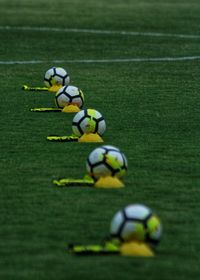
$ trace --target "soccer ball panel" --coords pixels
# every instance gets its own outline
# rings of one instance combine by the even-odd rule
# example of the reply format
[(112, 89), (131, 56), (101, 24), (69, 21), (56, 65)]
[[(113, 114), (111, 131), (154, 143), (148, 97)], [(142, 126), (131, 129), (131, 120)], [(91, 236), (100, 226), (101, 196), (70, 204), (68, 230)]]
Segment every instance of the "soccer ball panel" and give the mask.
[(122, 229), (121, 234), (121, 238), (125, 241), (135, 240), (140, 241), (144, 241), (145, 239), (145, 231), (144, 227), (142, 223), (130, 221), (126, 221)]
[(118, 151), (109, 151), (106, 156), (106, 162), (107, 162), (114, 167), (115, 165), (116, 167), (117, 168), (119, 167), (117, 166), (122, 166), (123, 164), (123, 159), (122, 154)]
[(148, 234), (150, 238), (151, 239), (157, 241), (159, 241), (161, 237), (162, 231), (162, 227), (161, 223), (159, 219), (156, 215), (152, 215), (147, 222)]
[(80, 96), (76, 96), (78, 97), (72, 97), (71, 104), (75, 104), (76, 105), (80, 108), (81, 108), (83, 104), (81, 99)]
[(94, 117), (96, 119), (102, 118), (102, 114), (96, 110), (92, 109), (87, 109), (87, 114), (90, 116)]
[(57, 104), (60, 108), (64, 108), (66, 106), (70, 103), (70, 100), (68, 96), (63, 93), (60, 94), (60, 95), (56, 97)]
[(70, 77), (68, 75), (66, 76), (65, 76), (63, 84), (65, 85), (69, 85), (70, 81)]
[(101, 120), (98, 124), (98, 128), (97, 132), (101, 137), (103, 135), (106, 130), (106, 125), (105, 120)]
[(112, 170), (113, 170), (113, 174), (118, 177), (123, 176), (126, 170), (124, 168), (124, 172), (121, 172), (122, 169), (123, 171), (123, 159), (122, 154), (118, 151), (109, 151), (105, 156), (105, 161), (107, 165), (109, 165)]
[(62, 87), (57, 91), (56, 96), (57, 96), (63, 92), (64, 93), (67, 87), (68, 86), (64, 86)]
[(45, 78), (48, 79), (50, 79), (54, 74), (54, 68), (51, 68), (47, 70), (45, 74)]
[(84, 133), (95, 133), (96, 127), (96, 122), (87, 117), (86, 117), (81, 121), (80, 126), (81, 128)]
[(83, 110), (79, 111), (81, 112), (76, 113), (73, 119), (73, 123), (78, 123), (80, 120), (81, 119), (85, 116), (85, 111)]
[(93, 153), (90, 153), (89, 158), (90, 161), (92, 165), (97, 164), (95, 163), (101, 162), (104, 158), (105, 150), (101, 148), (96, 148), (96, 149), (91, 152)]
[(80, 137), (82, 134), (79, 129), (76, 125), (72, 125), (72, 131), (74, 135)]
[(66, 70), (60, 67), (56, 67), (55, 71), (57, 75), (58, 75), (62, 77), (64, 77), (66, 74), (67, 76), (67, 74)]
[(104, 163), (102, 163), (98, 165), (94, 167), (93, 166), (92, 175), (93, 176), (96, 178), (107, 176), (111, 176), (112, 174), (112, 173)]
[(52, 85), (57, 85), (55, 84), (59, 85), (63, 85), (63, 78), (59, 76), (56, 75), (52, 77), (51, 80)]
[(119, 149), (113, 146), (109, 145), (105, 145), (101, 147), (107, 150), (111, 150), (120, 151)]
[(79, 96), (80, 94), (78, 88), (74, 86), (68, 86), (66, 91), (69, 95), (73, 97), (74, 96)]
[(110, 229), (111, 236), (112, 235), (117, 235), (124, 221), (124, 217), (122, 212), (120, 211), (118, 212), (117, 212), (111, 222)]
[(139, 205), (135, 204), (137, 205), (131, 205), (125, 208), (125, 211), (127, 218), (134, 219), (138, 219), (143, 220), (151, 213), (150, 209), (145, 206), (141, 205)]

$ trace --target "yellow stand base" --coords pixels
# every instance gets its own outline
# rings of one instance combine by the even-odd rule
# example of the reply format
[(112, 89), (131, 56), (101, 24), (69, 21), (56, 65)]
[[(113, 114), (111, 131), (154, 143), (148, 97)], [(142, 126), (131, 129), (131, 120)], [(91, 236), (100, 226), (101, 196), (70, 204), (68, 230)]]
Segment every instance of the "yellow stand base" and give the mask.
[(57, 93), (56, 92), (63, 86), (61, 85), (54, 85), (49, 88), (48, 89), (49, 92)]
[(121, 188), (125, 187), (123, 183), (116, 177), (108, 176), (104, 177), (100, 177), (97, 182), (96, 182), (94, 186), (97, 188)]
[(154, 255), (154, 253), (148, 245), (142, 242), (139, 242), (134, 241), (130, 242), (126, 242), (121, 245), (120, 250), (120, 254), (123, 256), (133, 256), (138, 257), (136, 256), (143, 257), (153, 257)]
[(74, 105), (67, 105), (69, 106), (65, 106), (62, 110), (62, 112), (67, 113), (75, 113), (80, 111), (80, 108), (78, 106)]
[(103, 139), (96, 133), (90, 133), (86, 134), (86, 133), (82, 135), (78, 140), (78, 142), (103, 142)]

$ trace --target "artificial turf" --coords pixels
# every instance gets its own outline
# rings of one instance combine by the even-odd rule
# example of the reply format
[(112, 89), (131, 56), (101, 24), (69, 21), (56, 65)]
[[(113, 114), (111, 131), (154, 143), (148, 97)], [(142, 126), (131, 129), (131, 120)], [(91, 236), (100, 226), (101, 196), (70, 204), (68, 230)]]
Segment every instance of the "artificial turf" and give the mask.
[[(6, 280), (15, 279), (109, 279), (196, 279), (200, 276), (199, 267), (199, 252), (200, 248), (199, 235), (199, 192), (200, 117), (199, 112), (200, 96), (199, 61), (178, 61), (107, 63), (71, 63), (63, 62), (60, 66), (66, 68), (71, 76), (72, 84), (79, 86), (85, 94), (85, 107), (98, 109), (106, 119), (107, 129), (104, 139), (105, 143), (119, 147), (128, 158), (129, 169), (125, 179), (126, 188), (119, 190), (99, 190), (87, 188), (66, 188), (60, 189), (52, 185), (52, 179), (70, 176), (80, 178), (85, 174), (85, 162), (88, 155), (99, 144), (51, 143), (46, 141), (46, 136), (54, 134), (62, 135), (71, 134), (72, 115), (57, 113), (32, 113), (29, 108), (54, 106), (54, 95), (50, 93), (36, 94), (21, 91), (22, 84), (43, 85), (43, 77), (46, 70), (53, 66), (52, 60), (136, 58), (196, 56), (200, 53), (199, 38), (190, 38), (139, 36), (130, 36), (82, 33), (21, 30), (7, 30), (0, 28), (1, 121), (1, 142), (0, 235), (1, 260), (0, 279)], [(131, 1), (113, 0), (35, 1), (0, 1), (0, 26), (56, 27), (61, 28), (82, 28), (102, 30), (116, 30), (198, 35), (200, 21), (199, 17), (200, 5), (198, 1)], [(100, 242), (109, 232), (109, 225), (112, 217), (117, 210), (131, 203), (143, 203), (156, 211), (162, 220), (164, 230), (162, 240), (158, 248), (156, 259), (145, 259), (101, 256), (97, 257), (75, 257), (66, 253), (66, 245), (71, 242), (87, 244)], [(2, 61), (17, 61), (41, 60), (45, 62), (38, 64), (17, 64), (5, 65)]]

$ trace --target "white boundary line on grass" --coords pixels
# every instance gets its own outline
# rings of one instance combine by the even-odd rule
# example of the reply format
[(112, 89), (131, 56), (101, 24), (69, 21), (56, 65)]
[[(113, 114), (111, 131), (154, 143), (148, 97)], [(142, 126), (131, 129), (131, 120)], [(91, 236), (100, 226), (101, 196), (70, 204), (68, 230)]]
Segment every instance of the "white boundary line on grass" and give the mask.
[(70, 60), (53, 60), (49, 61), (39, 60), (21, 61), (15, 60), (17, 61), (0, 61), (0, 65), (13, 65), (18, 64), (22, 65), (29, 64), (34, 64), (53, 63), (118, 63), (137, 62), (168, 62), (183, 61), (187, 61), (200, 60), (200, 56), (189, 56), (185, 57), (169, 57), (149, 58), (128, 58), (120, 59), (122, 58), (112, 59), (88, 59), (84, 60), (80, 59)]
[(118, 35), (137, 36), (142, 36), (161, 37), (170, 37), (181, 38), (196, 39), (200, 39), (200, 35), (188, 34), (177, 34), (150, 32), (140, 32), (124, 31), (104, 30), (88, 29), (68, 28), (47, 27), (40, 27), (20, 26), (0, 26), (0, 30), (12, 30), (31, 31), (36, 31), (47, 32), (45, 31), (53, 32), (57, 32), (76, 33), (86, 33), (101, 34)]

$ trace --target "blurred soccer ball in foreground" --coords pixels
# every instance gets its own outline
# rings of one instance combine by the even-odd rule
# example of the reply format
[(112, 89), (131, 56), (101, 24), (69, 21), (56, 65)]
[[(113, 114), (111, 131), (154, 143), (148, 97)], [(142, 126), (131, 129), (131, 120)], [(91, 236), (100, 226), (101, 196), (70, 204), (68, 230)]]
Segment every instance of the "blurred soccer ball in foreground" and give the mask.
[(75, 105), (80, 108), (82, 108), (84, 101), (84, 96), (82, 91), (76, 87), (74, 86), (65, 86), (61, 88), (60, 88), (56, 94), (55, 96), (55, 100), (57, 107), (62, 108), (69, 105)]
[(125, 156), (118, 148), (111, 146), (102, 146), (98, 148), (97, 148), (91, 152), (87, 160), (86, 164), (86, 168), (89, 175), (95, 179), (97, 179), (101, 177), (110, 176), (115, 176), (119, 178), (123, 177), (125, 174), (127, 170), (128, 165), (127, 160)]
[(162, 228), (161, 223), (158, 217), (152, 212), (150, 208), (140, 204), (134, 204), (126, 207), (117, 212), (114, 216), (111, 222), (110, 229), (110, 234), (111, 238), (118, 240), (122, 242), (135, 241), (141, 241), (146, 242), (151, 245), (154, 246), (158, 244), (160, 240), (162, 232)]
[(44, 78), (44, 82), (45, 86), (49, 88), (50, 87), (54, 85), (62, 85), (60, 86), (68, 85), (70, 81), (70, 78), (66, 70), (60, 67), (53, 67), (46, 71)]
[(97, 133), (101, 136), (102, 136), (106, 129), (106, 124), (104, 119), (100, 112), (97, 111), (93, 109), (88, 109), (80, 111), (76, 114), (72, 122), (72, 128), (73, 134), (79, 137), (85, 133)]

